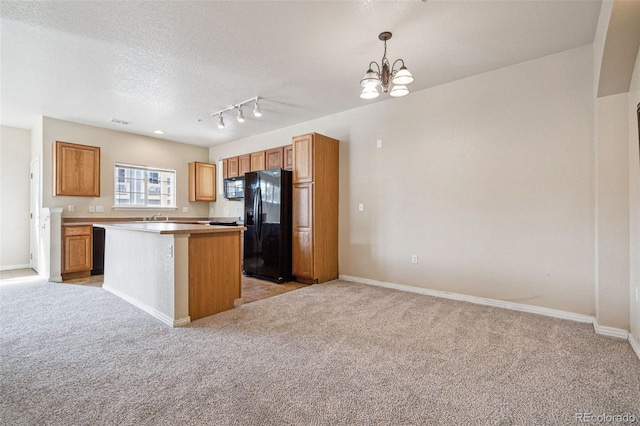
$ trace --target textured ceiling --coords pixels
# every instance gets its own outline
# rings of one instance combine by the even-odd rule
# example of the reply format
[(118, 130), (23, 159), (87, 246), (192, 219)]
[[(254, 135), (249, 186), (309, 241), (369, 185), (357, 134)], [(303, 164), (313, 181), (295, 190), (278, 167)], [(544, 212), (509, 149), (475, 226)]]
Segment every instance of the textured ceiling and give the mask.
[[(377, 34), (390, 30), (394, 36), (388, 43), (388, 59), (402, 58), (417, 80), (409, 88), (414, 91), (592, 43), (600, 8), (600, 1), (332, 1), (223, 1), (76, 1), (36, 2), (2, 0), (0, 4), (1, 24), (1, 79), (0, 118), (3, 125), (28, 128), (39, 115), (153, 136), (153, 130), (162, 129), (166, 139), (206, 146), (216, 145), (388, 99), (386, 94), (371, 102), (359, 99), (360, 81), (370, 61), (380, 61), (384, 47)], [(218, 129), (212, 113), (255, 96), (262, 97), (263, 118), (256, 119), (245, 109), (246, 123), (236, 123), (233, 112), (225, 115), (226, 129)], [(127, 127), (109, 122), (112, 117), (132, 122)]]

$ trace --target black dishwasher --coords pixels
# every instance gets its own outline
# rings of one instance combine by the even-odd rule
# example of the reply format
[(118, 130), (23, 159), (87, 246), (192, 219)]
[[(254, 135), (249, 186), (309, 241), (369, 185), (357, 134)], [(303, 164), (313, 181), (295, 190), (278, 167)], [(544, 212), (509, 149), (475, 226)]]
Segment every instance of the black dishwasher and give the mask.
[(93, 268), (90, 275), (100, 275), (104, 274), (104, 262), (105, 240), (105, 229), (98, 227), (93, 227)]

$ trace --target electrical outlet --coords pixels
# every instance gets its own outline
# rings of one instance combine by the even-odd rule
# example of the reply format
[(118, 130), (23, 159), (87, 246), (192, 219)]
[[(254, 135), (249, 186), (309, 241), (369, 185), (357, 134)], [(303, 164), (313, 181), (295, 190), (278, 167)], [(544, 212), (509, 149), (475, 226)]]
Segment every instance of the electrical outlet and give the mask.
[(418, 264), (418, 255), (412, 255), (411, 258), (411, 263), (414, 264)]
[(74, 212), (75, 210), (75, 206), (73, 205), (69, 205), (68, 207), (68, 211), (70, 212)]
[(96, 206), (95, 209), (95, 211), (100, 213), (104, 212), (104, 207), (102, 206)]
[(183, 207), (182, 211), (183, 213), (187, 213), (189, 212), (189, 208), (187, 207)]
[(94, 213), (95, 211), (95, 207), (93, 206), (89, 206), (88, 212), (89, 211), (90, 213)]
[(377, 139), (376, 144), (377, 148), (382, 148), (382, 139)]

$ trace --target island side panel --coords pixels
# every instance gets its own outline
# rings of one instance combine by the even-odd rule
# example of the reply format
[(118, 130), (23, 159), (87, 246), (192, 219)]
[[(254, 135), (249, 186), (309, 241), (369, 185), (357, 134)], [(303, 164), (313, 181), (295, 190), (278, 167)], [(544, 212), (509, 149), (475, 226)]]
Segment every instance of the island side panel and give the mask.
[(241, 281), (240, 260), (240, 241), (241, 231), (210, 234), (192, 234), (189, 239), (189, 317), (193, 320), (214, 314), (234, 308), (234, 299), (239, 298)]
[(174, 255), (175, 251), (174, 236), (128, 230), (115, 227), (108, 227), (105, 240), (105, 267), (103, 288), (122, 298), (155, 317), (172, 326), (184, 319), (176, 317), (175, 306), (175, 268)]

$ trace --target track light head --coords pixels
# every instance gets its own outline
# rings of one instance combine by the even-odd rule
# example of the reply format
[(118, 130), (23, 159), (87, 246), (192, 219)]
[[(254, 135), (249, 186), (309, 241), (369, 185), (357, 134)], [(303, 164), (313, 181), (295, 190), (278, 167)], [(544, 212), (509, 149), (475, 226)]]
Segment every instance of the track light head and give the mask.
[(255, 117), (260, 117), (262, 116), (262, 112), (258, 103), (258, 99), (256, 97), (253, 113)]
[(225, 126), (224, 122), (223, 117), (221, 112), (219, 115), (219, 120), (217, 125), (219, 129), (224, 129), (225, 127)]
[(242, 123), (245, 121), (244, 113), (243, 115), (242, 105), (241, 104), (238, 108), (237, 122)]

